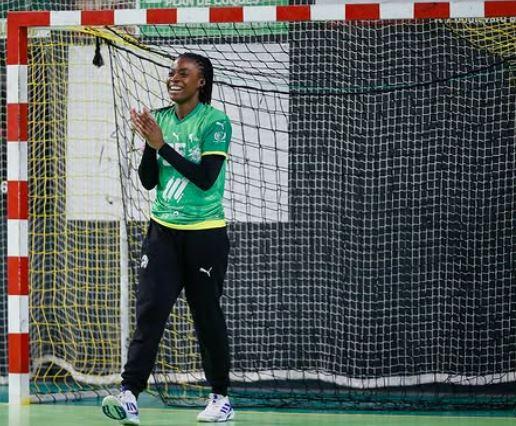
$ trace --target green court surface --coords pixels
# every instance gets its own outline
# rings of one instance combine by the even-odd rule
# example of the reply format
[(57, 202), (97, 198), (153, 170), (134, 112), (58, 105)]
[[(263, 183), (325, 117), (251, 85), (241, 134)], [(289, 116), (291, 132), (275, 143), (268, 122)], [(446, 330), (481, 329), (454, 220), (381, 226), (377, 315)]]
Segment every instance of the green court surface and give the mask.
[[(509, 413), (492, 412), (475, 415), (438, 414), (426, 415), (422, 414), (360, 413), (347, 414), (339, 413), (301, 412), (237, 410), (237, 417), (232, 421), (227, 426), (245, 425), (276, 426), (516, 426), (516, 417), (511, 417)], [(116, 426), (118, 422), (105, 418), (97, 405), (86, 406), (67, 403), (34, 405), (21, 407), (10, 407), (3, 402), (0, 406), (0, 426), (78, 426), (83, 425), (92, 426), (111, 425)], [(141, 408), (141, 426), (182, 426), (198, 424), (195, 419), (199, 410), (187, 409), (159, 408)]]
[[(228, 422), (228, 426), (343, 426), (516, 426), (516, 411), (492, 411), (440, 413), (423, 414), (405, 412), (401, 413), (385, 412), (368, 413), (328, 412), (276, 410), (244, 410), (237, 407), (235, 420)], [(89, 399), (78, 402), (38, 404), (18, 407), (7, 405), (7, 388), (0, 385), (0, 426), (118, 426), (118, 422), (105, 418), (100, 409), (100, 399)], [(181, 409), (164, 407), (160, 400), (145, 393), (139, 398), (141, 426), (181, 426), (201, 424), (196, 422), (196, 416), (200, 409)]]
[[(246, 410), (237, 412), (237, 416), (234, 421), (228, 422), (228, 426), (243, 425), (278, 426), (409, 426), (516, 426), (516, 418), (512, 417), (465, 416), (423, 415), (363, 414), (307, 413), (281, 411), (252, 411)], [(15, 408), (2, 404), (0, 408), (0, 425), (11, 426), (72, 426), (86, 425), (90, 426), (113, 425), (119, 425), (117, 421), (111, 421), (103, 416), (98, 407), (66, 404), (36, 405)], [(143, 408), (141, 412), (141, 426), (183, 426), (196, 424), (195, 417), (198, 410), (161, 408)]]

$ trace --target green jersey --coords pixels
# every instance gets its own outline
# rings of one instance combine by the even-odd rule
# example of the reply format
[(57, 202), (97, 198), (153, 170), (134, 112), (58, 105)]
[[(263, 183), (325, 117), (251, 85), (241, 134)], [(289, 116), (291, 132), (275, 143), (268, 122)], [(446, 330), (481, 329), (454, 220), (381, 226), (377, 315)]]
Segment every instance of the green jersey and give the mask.
[[(205, 191), (199, 188), (176, 170), (158, 154), (159, 180), (156, 189), (156, 198), (152, 207), (151, 214), (152, 219), (165, 226), (177, 229), (188, 229), (192, 230), (216, 228), (225, 226), (224, 210), (222, 205), (225, 181), (226, 161), (224, 161), (218, 176), (212, 187)], [(227, 156), (228, 149), (232, 131), (230, 122), (226, 114), (210, 105), (200, 103), (185, 117), (181, 121), (177, 116), (173, 106), (160, 109), (152, 112), (163, 133), (164, 141), (185, 158), (192, 162), (199, 164), (203, 155), (214, 154)]]

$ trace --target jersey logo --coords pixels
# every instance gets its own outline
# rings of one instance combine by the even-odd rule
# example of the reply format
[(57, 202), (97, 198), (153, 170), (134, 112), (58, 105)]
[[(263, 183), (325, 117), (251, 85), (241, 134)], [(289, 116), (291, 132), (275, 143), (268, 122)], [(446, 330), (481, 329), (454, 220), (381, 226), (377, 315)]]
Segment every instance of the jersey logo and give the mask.
[(190, 142), (193, 143), (198, 142), (199, 140), (195, 133), (190, 133), (188, 136)]
[(172, 143), (170, 144), (174, 150), (176, 150), (180, 155), (184, 156), (186, 144), (184, 143), (178, 142), (176, 143)]
[(171, 134), (172, 138), (168, 140), (165, 139), (165, 143), (166, 143), (183, 156), (184, 156), (184, 152), (186, 145), (185, 143), (180, 142), (180, 134), (176, 132), (172, 131), (173, 132), (167, 133), (167, 139)]
[(202, 267), (201, 268), (200, 266), (199, 271), (204, 273), (209, 277), (211, 278), (211, 271), (213, 267), (210, 267), (208, 270)]
[(141, 267), (142, 269), (146, 269), (148, 265), (149, 259), (147, 255), (145, 254), (144, 254), (141, 259)]
[(218, 126), (217, 130), (214, 134), (215, 141), (218, 142), (224, 142), (226, 139), (226, 131), (223, 122), (216, 122), (216, 126)]
[(199, 163), (201, 159), (201, 151), (199, 147), (200, 146), (198, 146), (191, 148), (188, 152), (188, 158), (192, 160), (194, 162)]
[[(186, 144), (184, 143), (176, 142), (178, 143), (169, 142), (165, 142), (169, 145), (175, 150), (182, 156), (184, 157), (185, 156), (185, 152)], [(162, 158), (163, 159), (163, 163), (162, 163), (164, 167), (172, 167), (171, 165), (158, 154), (158, 158)]]
[(185, 190), (189, 183), (189, 180), (183, 177), (175, 177), (177, 178), (172, 177), (168, 181), (163, 192), (163, 197), (165, 201), (170, 201), (173, 199), (177, 202), (182, 198)]

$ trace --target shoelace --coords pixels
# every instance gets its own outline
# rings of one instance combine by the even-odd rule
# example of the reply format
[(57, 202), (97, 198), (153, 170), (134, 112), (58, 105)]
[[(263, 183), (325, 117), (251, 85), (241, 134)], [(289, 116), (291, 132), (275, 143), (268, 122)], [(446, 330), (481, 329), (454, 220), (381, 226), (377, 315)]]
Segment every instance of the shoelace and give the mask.
[(212, 398), (208, 398), (205, 402), (205, 403), (207, 406), (211, 404), (216, 404), (219, 399), (215, 394)]

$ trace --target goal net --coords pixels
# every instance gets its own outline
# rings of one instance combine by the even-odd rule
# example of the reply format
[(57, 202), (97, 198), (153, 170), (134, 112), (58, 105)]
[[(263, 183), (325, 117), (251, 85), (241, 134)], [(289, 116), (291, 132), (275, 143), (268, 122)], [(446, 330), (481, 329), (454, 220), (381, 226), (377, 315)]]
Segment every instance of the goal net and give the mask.
[[(141, 244), (154, 194), (143, 189), (136, 174), (144, 142), (132, 133), (127, 113), (131, 107), (156, 109), (170, 104), (164, 82), (175, 56), (188, 50), (211, 57), (215, 73), (213, 105), (225, 111), (234, 125), (224, 201), (232, 246), (223, 302), (230, 336), (232, 394), (239, 405), (309, 406), (367, 408), (450, 408), (474, 406), (504, 407), (516, 405), (516, 283), (514, 258), (515, 196), (515, 19), (495, 19), (290, 22), (79, 27), (39, 30), (28, 41), (28, 153), (31, 388), (38, 400), (112, 391), (117, 386), (134, 322), (134, 296)], [(149, 387), (170, 404), (197, 404), (207, 392), (195, 335), (185, 300), (181, 296), (170, 316)]]

